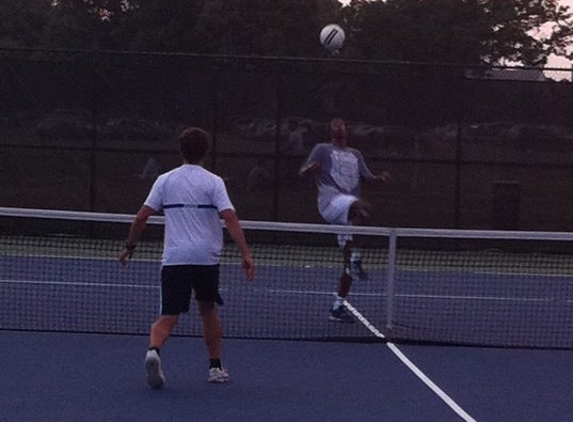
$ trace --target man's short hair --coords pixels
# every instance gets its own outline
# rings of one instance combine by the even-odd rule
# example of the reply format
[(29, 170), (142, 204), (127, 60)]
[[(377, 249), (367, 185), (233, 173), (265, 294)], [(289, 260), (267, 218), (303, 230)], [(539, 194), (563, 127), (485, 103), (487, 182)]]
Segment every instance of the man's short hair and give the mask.
[(329, 125), (329, 127), (331, 131), (334, 130), (340, 126), (345, 126), (345, 123), (343, 119), (339, 117), (334, 117), (330, 120)]
[(209, 133), (202, 129), (197, 127), (189, 127), (183, 131), (179, 137), (180, 151), (185, 160), (190, 163), (198, 163), (205, 157), (210, 147), (210, 137)]

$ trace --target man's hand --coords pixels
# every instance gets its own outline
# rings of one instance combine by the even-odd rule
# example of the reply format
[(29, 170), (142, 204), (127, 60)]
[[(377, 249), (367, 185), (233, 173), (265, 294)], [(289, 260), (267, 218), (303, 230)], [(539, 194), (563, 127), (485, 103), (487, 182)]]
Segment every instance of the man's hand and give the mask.
[(255, 273), (255, 266), (253, 258), (250, 255), (248, 256), (243, 257), (242, 264), (248, 281), (252, 281), (254, 279)]
[(119, 260), (122, 265), (126, 266), (129, 260), (132, 256), (134, 251), (134, 249), (132, 249), (124, 248), (119, 257)]
[(126, 266), (128, 262), (131, 258), (134, 252), (136, 247), (136, 243), (128, 241), (127, 240), (124, 248), (119, 257), (119, 259), (122, 265)]
[(389, 172), (385, 171), (376, 176), (376, 180), (381, 180), (379, 181), (385, 182), (389, 181), (391, 178), (391, 176)]

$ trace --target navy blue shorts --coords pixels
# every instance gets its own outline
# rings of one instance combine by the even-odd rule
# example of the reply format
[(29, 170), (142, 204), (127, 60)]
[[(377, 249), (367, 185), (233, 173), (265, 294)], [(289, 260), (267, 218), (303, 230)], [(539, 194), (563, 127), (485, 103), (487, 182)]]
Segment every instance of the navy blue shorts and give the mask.
[(161, 272), (161, 315), (175, 315), (188, 312), (192, 295), (194, 292), (194, 297), (197, 301), (212, 302), (222, 305), (223, 302), (219, 293), (219, 264), (215, 265), (185, 265), (163, 266)]

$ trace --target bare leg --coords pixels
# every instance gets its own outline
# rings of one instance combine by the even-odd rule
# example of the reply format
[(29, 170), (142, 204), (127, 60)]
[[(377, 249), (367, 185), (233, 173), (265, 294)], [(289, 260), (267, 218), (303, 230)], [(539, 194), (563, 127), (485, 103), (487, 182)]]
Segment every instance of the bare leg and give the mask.
[(338, 288), (337, 293), (340, 298), (346, 298), (351, 288), (352, 282), (352, 278), (348, 271), (350, 262), (351, 249), (352, 243), (351, 241), (347, 241), (343, 249), (343, 262), (344, 266), (343, 271), (339, 280)]
[(203, 335), (210, 361), (209, 377), (207, 381), (214, 383), (226, 383), (229, 379), (228, 371), (221, 366), (222, 342), (222, 324), (218, 314), (216, 306), (214, 302), (198, 302), (198, 304), (203, 323)]
[[(337, 294), (339, 298), (346, 298), (350, 291), (353, 279), (350, 273), (350, 261), (353, 245), (353, 240), (346, 240), (342, 249), (343, 255), (343, 264), (344, 266), (342, 274), (339, 280)], [(368, 211), (371, 205), (367, 202), (359, 199), (354, 202), (351, 205), (348, 212), (348, 220), (353, 224), (358, 224), (368, 217)], [(338, 299), (334, 306), (338, 306), (340, 299)]]
[(163, 346), (169, 337), (173, 329), (176, 325), (179, 319), (179, 315), (162, 315), (152, 324), (150, 332), (150, 339), (149, 343), (150, 347), (155, 347), (159, 349)]
[[(347, 313), (343, 304), (350, 291), (353, 281), (353, 277), (350, 271), (351, 263), (351, 258), (353, 254), (353, 245), (352, 236), (344, 235), (339, 235), (338, 238), (339, 245), (342, 249), (343, 259), (343, 270), (338, 283), (337, 296), (332, 307), (329, 318), (331, 321), (351, 323), (354, 322), (353, 316)], [(359, 224), (368, 217), (368, 212), (370, 205), (366, 202), (362, 200), (357, 200), (351, 204), (348, 213), (348, 218), (349, 224)]]
[(351, 276), (348, 271), (348, 267), (345, 263), (345, 268), (344, 268), (339, 280), (337, 292), (337, 295), (331, 309), (329, 318), (331, 321), (340, 322), (350, 323), (354, 322), (353, 317), (348, 314), (343, 304), (345, 299), (349, 293), (353, 280)]
[(346, 298), (350, 290), (352, 282), (352, 277), (344, 272), (341, 276), (339, 280), (337, 293), (340, 298)]
[[(368, 275), (363, 269), (361, 263), (361, 257), (356, 245), (345, 245), (350, 248), (345, 253), (345, 263), (348, 268), (352, 269), (352, 277), (358, 278), (358, 279), (363, 281), (368, 279)], [(352, 204), (350, 208), (348, 217), (352, 225), (363, 225), (369, 218), (369, 214), (371, 207), (369, 203), (359, 199)]]
[(369, 203), (363, 200), (359, 199), (351, 204), (348, 214), (348, 219), (352, 224), (356, 225), (360, 225), (369, 218), (369, 214), (371, 207)]
[(209, 358), (210, 359), (221, 359), (222, 347), (222, 324), (217, 311), (215, 303), (211, 302), (198, 302), (198, 305), (202, 320), (203, 335)]

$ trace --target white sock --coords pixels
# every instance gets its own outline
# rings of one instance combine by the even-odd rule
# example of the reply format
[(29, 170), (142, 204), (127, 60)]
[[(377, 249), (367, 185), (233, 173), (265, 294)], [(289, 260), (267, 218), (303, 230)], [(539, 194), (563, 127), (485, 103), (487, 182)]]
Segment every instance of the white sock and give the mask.
[(339, 296), (336, 296), (333, 306), (333, 309), (336, 309), (342, 306), (345, 299)]
[(361, 262), (361, 256), (359, 252), (357, 250), (353, 249), (351, 251), (350, 262), (353, 263)]

